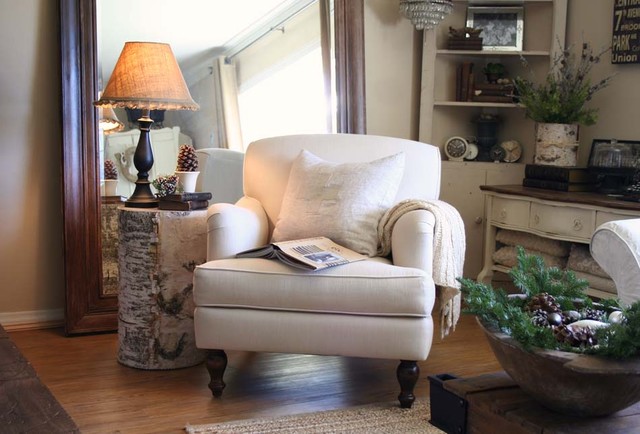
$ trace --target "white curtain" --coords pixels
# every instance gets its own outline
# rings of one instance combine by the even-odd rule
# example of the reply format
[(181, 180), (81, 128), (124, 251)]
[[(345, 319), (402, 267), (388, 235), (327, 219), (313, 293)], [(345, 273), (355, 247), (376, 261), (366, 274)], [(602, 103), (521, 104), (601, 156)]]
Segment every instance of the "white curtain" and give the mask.
[(227, 63), (223, 55), (216, 59), (214, 70), (214, 76), (216, 91), (216, 102), (218, 126), (218, 138), (217, 142), (221, 147), (243, 152), (244, 150), (239, 114), (238, 97), (236, 74), (236, 69), (234, 63)]

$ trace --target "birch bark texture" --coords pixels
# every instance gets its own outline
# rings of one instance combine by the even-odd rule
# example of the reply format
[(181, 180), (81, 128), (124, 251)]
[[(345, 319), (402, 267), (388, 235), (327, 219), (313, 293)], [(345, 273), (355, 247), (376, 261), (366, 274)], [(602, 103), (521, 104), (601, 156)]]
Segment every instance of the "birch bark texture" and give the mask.
[(577, 157), (579, 144), (578, 139), (579, 125), (577, 124), (536, 123), (536, 146), (534, 160), (534, 164), (573, 167), (577, 165)]
[(167, 211), (119, 208), (119, 238), (118, 261), (119, 265), (118, 324), (119, 345), (118, 360), (121, 364), (139, 369), (160, 370), (180, 368), (197, 365), (205, 359), (205, 353), (196, 348), (193, 318), (194, 307), (193, 296), (193, 269), (206, 260), (206, 210), (188, 211)]

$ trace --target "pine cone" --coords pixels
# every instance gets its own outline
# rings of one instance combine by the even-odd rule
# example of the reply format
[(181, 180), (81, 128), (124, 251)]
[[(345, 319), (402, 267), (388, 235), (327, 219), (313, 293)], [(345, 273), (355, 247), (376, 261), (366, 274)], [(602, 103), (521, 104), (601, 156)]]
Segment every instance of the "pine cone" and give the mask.
[(576, 339), (572, 330), (568, 327), (564, 325), (559, 325), (561, 326), (556, 327), (553, 331), (554, 336), (559, 343), (566, 343), (572, 346)]
[(104, 179), (111, 180), (117, 180), (118, 178), (118, 172), (116, 167), (113, 161), (111, 160), (105, 160), (104, 163)]
[(595, 335), (595, 330), (590, 327), (582, 327), (572, 333), (574, 334), (575, 344), (571, 345), (577, 347), (588, 348), (592, 347), (597, 344), (597, 339)]
[(581, 313), (583, 319), (587, 319), (600, 321), (607, 322), (604, 318), (605, 314), (604, 310), (597, 309), (595, 308), (587, 307), (582, 310)]
[(534, 312), (538, 310), (542, 310), (548, 313), (557, 312), (561, 312), (560, 305), (556, 302), (555, 298), (547, 293), (541, 293), (532, 297), (526, 306), (525, 310), (530, 312)]
[(198, 162), (196, 153), (194, 148), (189, 145), (184, 144), (179, 146), (179, 152), (177, 160), (177, 166), (176, 171), (187, 172), (192, 172), (198, 170)]
[(541, 309), (537, 309), (539, 310), (534, 311), (531, 318), (532, 323), (536, 326), (541, 327), (548, 327), (550, 326), (547, 315), (547, 312)]
[(163, 197), (174, 193), (176, 189), (178, 183), (178, 179), (177, 175), (173, 174), (174, 175), (168, 175), (160, 176), (152, 181), (152, 185), (156, 188), (157, 192), (156, 197)]

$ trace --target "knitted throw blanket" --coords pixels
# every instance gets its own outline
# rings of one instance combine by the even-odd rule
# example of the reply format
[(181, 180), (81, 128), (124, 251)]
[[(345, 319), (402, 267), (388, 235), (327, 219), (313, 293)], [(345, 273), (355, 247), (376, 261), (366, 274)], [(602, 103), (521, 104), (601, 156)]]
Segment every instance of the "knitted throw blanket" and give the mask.
[(433, 263), (433, 275), (434, 281), (439, 291), (441, 316), (441, 338), (447, 336), (455, 327), (459, 318), (461, 298), (460, 291), (460, 284), (455, 278), (462, 277), (466, 244), (464, 224), (460, 215), (456, 209), (448, 203), (438, 200), (425, 200), (409, 199), (400, 202), (386, 212), (380, 221), (378, 227), (378, 234), (381, 246), (378, 252), (379, 256), (387, 256), (391, 251), (391, 235), (394, 225), (401, 216), (408, 212), (415, 210), (427, 210), (435, 215)]

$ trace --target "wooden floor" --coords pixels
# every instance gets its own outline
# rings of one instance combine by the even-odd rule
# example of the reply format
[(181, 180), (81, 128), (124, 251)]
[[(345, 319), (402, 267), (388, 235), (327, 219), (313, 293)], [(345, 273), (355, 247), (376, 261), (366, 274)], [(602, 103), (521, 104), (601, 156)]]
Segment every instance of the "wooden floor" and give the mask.
[[(75, 421), (83, 433), (180, 433), (187, 423), (197, 424), (325, 410), (395, 400), (399, 390), (395, 377), (396, 361), (317, 356), (231, 352), (225, 379), (227, 386), (222, 399), (213, 399), (207, 387), (208, 377), (204, 366), (168, 371), (145, 371), (119, 365), (116, 360), (118, 343), (116, 333), (66, 338), (60, 329), (10, 332), (10, 337), (31, 363), (42, 380)], [(463, 377), (500, 370), (485, 338), (472, 317), (463, 316), (455, 333), (440, 341), (438, 329), (428, 361), (420, 362), (421, 372), (416, 391), (417, 399), (427, 399), (429, 395), (428, 374), (449, 373)]]

